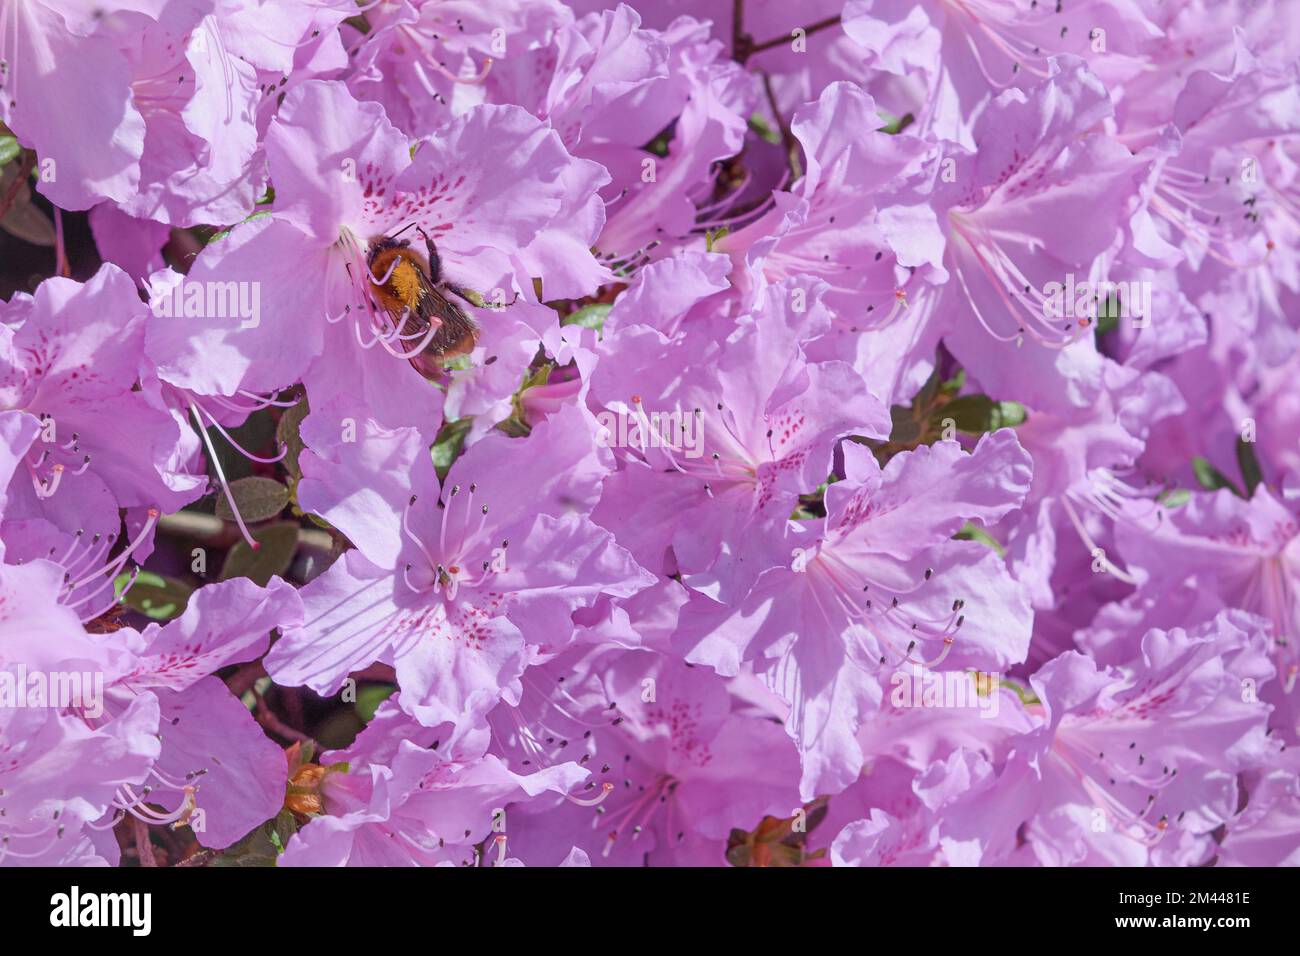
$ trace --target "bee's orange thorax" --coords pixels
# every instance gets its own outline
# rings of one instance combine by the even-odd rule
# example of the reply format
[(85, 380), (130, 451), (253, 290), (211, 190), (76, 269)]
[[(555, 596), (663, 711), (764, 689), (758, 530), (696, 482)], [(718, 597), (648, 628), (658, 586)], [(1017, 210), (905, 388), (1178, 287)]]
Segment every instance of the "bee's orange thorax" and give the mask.
[[(378, 278), (384, 276), (392, 266), (392, 272), (387, 281), (381, 286), (374, 287), (374, 292), (384, 307), (396, 312), (406, 309), (415, 310), (421, 293), (420, 274), (423, 267), (416, 255), (405, 248), (380, 249), (370, 260), (370, 271)], [(398, 260), (394, 267), (394, 260)]]

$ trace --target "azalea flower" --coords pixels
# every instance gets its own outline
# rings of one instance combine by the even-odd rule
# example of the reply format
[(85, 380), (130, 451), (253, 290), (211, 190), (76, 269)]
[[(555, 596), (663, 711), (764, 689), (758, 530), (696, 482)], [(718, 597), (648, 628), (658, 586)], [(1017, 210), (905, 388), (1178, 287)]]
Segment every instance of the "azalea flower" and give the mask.
[(27, 429), (36, 428), (36, 435), (9, 484), (5, 522), (45, 518), (68, 536), (86, 539), (118, 534), (120, 508), (174, 512), (200, 495), (207, 484), (205, 478), (191, 470), (195, 438), (137, 387), (149, 367), (143, 351), (147, 310), (126, 275), (115, 266), (104, 266), (85, 284), (57, 278), (42, 284), (33, 297), (18, 297), (4, 309), (1, 403), (8, 413), (25, 415)]
[[(301, 496), (357, 544), (304, 589), (304, 625), (289, 629), (267, 657), (267, 670), (280, 684), (305, 684), (322, 694), (335, 694), (348, 674), (378, 660), (393, 666), (403, 687), (403, 708), (430, 727), (451, 721), (460, 731), (476, 726), (528, 664), (531, 649), (559, 650), (573, 638), (572, 613), (603, 594), (627, 597), (655, 580), (588, 517), (591, 497), (604, 471), (592, 438), (565, 427), (583, 419), (576, 409), (547, 421), (523, 442), (492, 435), (470, 449), (439, 483), (426, 449), (414, 429), (401, 430), (353, 444), (336, 443), (333, 461), (313, 455), (305, 460)], [(400, 461), (400, 475), (385, 483), (378, 475)], [(529, 476), (534, 468), (551, 479), (541, 486)]]
[(516, 767), (552, 766), (559, 760), (575, 760), (592, 774), (580, 794), (529, 801), (510, 819), (510, 849), (529, 865), (559, 865), (574, 845), (585, 852), (593, 865), (638, 865), (644, 860), (721, 866), (729, 829), (769, 815), (785, 816), (800, 808), (794, 781), (797, 755), (775, 720), (737, 715), (724, 682), (706, 668), (691, 668), (665, 655), (647, 651), (594, 649), (567, 654), (525, 674), (524, 691), (517, 705), (503, 703), (490, 718), (502, 751)]
[(742, 661), (752, 661), (772, 689), (791, 706), (786, 726), (803, 756), (802, 797), (806, 800), (843, 789), (857, 777), (863, 758), (854, 734), (880, 705), (882, 690), (878, 673), (884, 665), (971, 666), (997, 671), (1025, 657), (1033, 613), (996, 555), (980, 544), (950, 540), (968, 519), (995, 521), (1021, 501), (1030, 476), (1029, 460), (1008, 430), (988, 435), (969, 455), (951, 441), (897, 456), (882, 470), (862, 445), (845, 446), (846, 479), (826, 489), (826, 518), (790, 527), (790, 563), (765, 569), (745, 599), (726, 606), (699, 596), (686, 609), (674, 645), (689, 662), (707, 664), (725, 674), (736, 674)]
[(1271, 0), (366, 0), (0, 0), (0, 854), (0, 864), (143, 866), (1278, 866), (1300, 864), (1300, 93), (1298, 8)]
[[(440, 419), (441, 394), (406, 362), (427, 344), (429, 334), (413, 335), (379, 307), (371, 289), (387, 279), (370, 271), (368, 255), (378, 238), (400, 234), (419, 241), (420, 230), (436, 243), (444, 273), (460, 286), (506, 304), (527, 275), (514, 265), (533, 256), (524, 250), (544, 228), (561, 237), (567, 225), (559, 219), (573, 161), (550, 131), (517, 107), (482, 106), (456, 120), (411, 155), (410, 144), (374, 104), (358, 103), (340, 82), (309, 81), (288, 92), (264, 141), (277, 199), (270, 215), (248, 221), (205, 249), (184, 279), (187, 284), (238, 282), (258, 293), (258, 316), (202, 315), (196, 321), (154, 316), (149, 325), (148, 348), (163, 381), (201, 395), (264, 394), (302, 379), (314, 401), (327, 403), (349, 382), (361, 382), (365, 398), (389, 425), (415, 425), (435, 432)], [(489, 173), (484, 161), (488, 155), (513, 156), (517, 174)]]
[(636, 314), (624, 312), (617, 342), (599, 349), (600, 363), (592, 378), (592, 396), (606, 410), (599, 419), (608, 432), (604, 440), (619, 449), (626, 465), (606, 481), (594, 519), (614, 532), (644, 566), (658, 571), (665, 563), (702, 591), (714, 586), (722, 601), (738, 598), (769, 558), (773, 548), (781, 549), (784, 527), (801, 494), (814, 491), (831, 471), (833, 449), (847, 433), (883, 437), (888, 431), (884, 407), (869, 394), (852, 368), (842, 361), (807, 363), (798, 344), (804, 313), (818, 308), (820, 291), (793, 282), (770, 288), (765, 303), (741, 319), (714, 363), (699, 364), (693, 374), (676, 373), (701, 346), (687, 338), (668, 340), (654, 329), (627, 324)]

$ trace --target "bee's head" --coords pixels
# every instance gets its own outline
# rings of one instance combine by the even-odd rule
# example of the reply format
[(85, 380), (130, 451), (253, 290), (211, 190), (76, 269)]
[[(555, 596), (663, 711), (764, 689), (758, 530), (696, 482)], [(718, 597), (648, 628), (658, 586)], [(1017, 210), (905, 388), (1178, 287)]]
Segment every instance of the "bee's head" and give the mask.
[(388, 236), (378, 236), (371, 239), (368, 245), (369, 255), (372, 258), (376, 255), (386, 250), (395, 249), (408, 248), (410, 244), (408, 239), (400, 239)]

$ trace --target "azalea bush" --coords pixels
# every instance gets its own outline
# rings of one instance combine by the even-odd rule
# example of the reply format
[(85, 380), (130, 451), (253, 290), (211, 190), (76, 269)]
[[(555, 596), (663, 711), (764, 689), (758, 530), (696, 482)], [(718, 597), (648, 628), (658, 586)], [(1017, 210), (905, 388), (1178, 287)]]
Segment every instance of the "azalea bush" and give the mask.
[(1300, 187), (1300, 7), (1281, 0), (634, 0), (29, 0), (0, 4), (0, 490), (0, 864), (509, 866), (1274, 865), (1300, 862)]

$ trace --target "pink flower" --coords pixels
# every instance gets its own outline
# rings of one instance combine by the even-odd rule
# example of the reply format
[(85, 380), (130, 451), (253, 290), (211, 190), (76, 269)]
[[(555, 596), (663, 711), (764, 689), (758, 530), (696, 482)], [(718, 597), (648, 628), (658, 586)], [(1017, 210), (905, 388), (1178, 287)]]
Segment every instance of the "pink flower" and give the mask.
[(498, 746), (515, 768), (545, 767), (562, 760), (576, 760), (592, 774), (581, 792), (531, 801), (512, 813), (509, 832), (510, 849), (529, 865), (559, 865), (575, 845), (597, 865), (722, 865), (730, 828), (751, 825), (766, 815), (787, 816), (800, 808), (795, 783), (797, 755), (778, 725), (769, 719), (740, 715), (721, 678), (704, 668), (691, 668), (668, 656), (649, 651), (597, 650), (573, 652), (529, 673), (519, 704), (502, 703), (490, 718)]
[[(276, 197), (272, 214), (237, 227), (229, 236), (206, 247), (185, 279), (185, 283), (240, 282), (259, 292), (256, 322), (235, 315), (203, 316), (196, 321), (157, 317), (150, 323), (148, 347), (164, 381), (200, 394), (235, 395), (238, 391), (267, 392), (302, 379), (314, 403), (329, 403), (348, 382), (362, 382), (362, 395), (389, 425), (415, 425), (436, 431), (441, 395), (402, 358), (418, 353), (421, 343), (400, 338), (395, 318), (378, 308), (368, 286), (383, 279), (369, 272), (368, 252), (376, 238), (421, 228), (436, 242), (445, 275), (457, 284), (507, 303), (535, 251), (534, 240), (543, 232), (564, 242), (563, 198), (574, 163), (552, 133), (517, 107), (483, 106), (457, 119), (411, 155), (408, 143), (374, 104), (357, 103), (341, 83), (309, 81), (289, 92), (265, 140)], [(488, 156), (509, 157), (516, 170), (509, 174), (485, 164)]]
[(991, 523), (1018, 505), (1029, 485), (1030, 461), (1008, 430), (986, 436), (970, 455), (948, 441), (896, 456), (883, 471), (862, 445), (845, 446), (846, 479), (827, 487), (826, 518), (791, 526), (787, 541), (791, 563), (765, 569), (746, 598), (728, 606), (699, 597), (686, 608), (674, 644), (691, 663), (705, 663), (725, 674), (737, 674), (742, 661), (752, 661), (769, 686), (791, 706), (786, 725), (803, 758), (802, 798), (840, 791), (857, 777), (863, 758), (854, 734), (882, 700), (878, 670), (907, 661), (930, 667), (1000, 669), (1024, 659), (1033, 612), (996, 555), (980, 544), (950, 540), (969, 518)]
[(382, 434), (367, 426), (373, 437), (354, 443), (343, 442), (304, 459), (301, 500), (326, 517), (357, 545), (304, 589), (305, 624), (289, 629), (267, 657), (267, 668), (278, 682), (291, 686), (305, 684), (321, 694), (335, 693), (348, 673), (377, 660), (394, 665), (403, 690), (402, 707), (430, 727), (450, 721), (462, 732), (479, 724), (507, 687), (518, 680), (533, 653), (559, 650), (573, 637), (572, 613), (603, 595), (626, 597), (654, 582), (587, 514), (604, 470), (590, 435), (573, 427), (582, 417), (574, 408), (541, 424), (526, 441), (490, 435), (463, 455), (440, 484), (419, 435), (410, 429)]
[(4, 310), (8, 321), (0, 331), (0, 407), (25, 416), (38, 432), (9, 485), (5, 523), (45, 518), (66, 535), (105, 536), (119, 531), (119, 508), (173, 512), (202, 494), (207, 480), (190, 469), (196, 441), (136, 387), (148, 365), (144, 355), (146, 309), (128, 278), (115, 266), (105, 266), (85, 285), (57, 277), (41, 284), (33, 298), (18, 297)]

